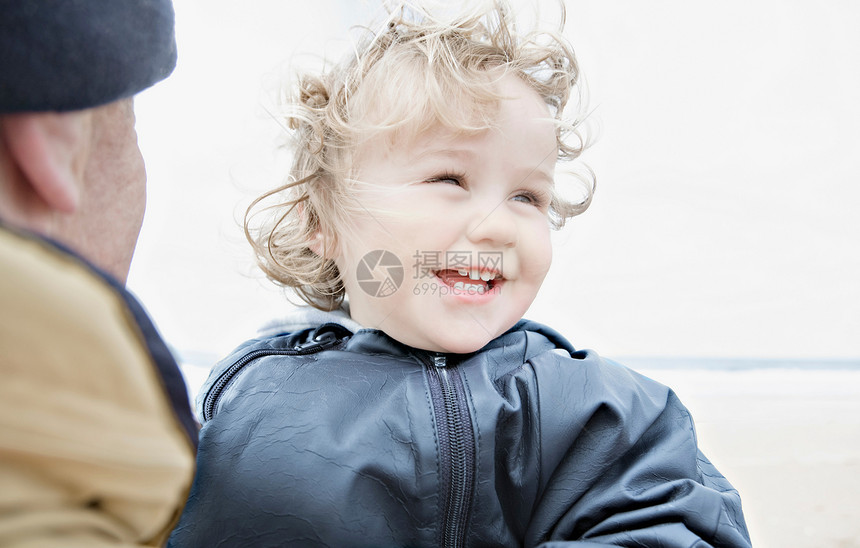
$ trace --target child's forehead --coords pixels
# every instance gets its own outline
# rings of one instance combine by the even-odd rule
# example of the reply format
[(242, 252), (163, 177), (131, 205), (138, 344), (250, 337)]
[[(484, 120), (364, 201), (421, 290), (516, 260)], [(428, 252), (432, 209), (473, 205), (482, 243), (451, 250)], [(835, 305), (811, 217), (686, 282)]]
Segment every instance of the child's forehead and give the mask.
[(503, 157), (511, 170), (522, 170), (530, 176), (532, 172), (551, 173), (544, 178), (551, 180), (557, 154), (557, 144), (554, 126), (548, 119), (527, 118), (522, 125), (515, 126), (505, 122), (498, 126), (479, 130), (450, 127), (438, 122), (422, 131), (408, 131), (388, 132), (371, 139), (355, 150), (351, 164), (352, 177), (360, 179), (377, 169), (399, 169), (401, 174), (415, 173), (442, 168), (455, 171), (469, 171), (485, 165), (487, 161), (497, 162), (501, 159), (497, 155), (499, 150), (506, 151)]
[(406, 148), (425, 151), (450, 150), (459, 143), (465, 142), (472, 138), (478, 137), (487, 131), (491, 131), (491, 127), (475, 128), (454, 127), (445, 124), (441, 121), (437, 120), (422, 128), (411, 128), (405, 131), (390, 133), (385, 138), (390, 148)]
[(456, 158), (465, 156), (468, 152), (467, 143), (473, 138), (478, 138), (490, 128), (473, 129), (448, 126), (437, 119), (426, 124), (402, 127), (397, 129), (379, 132), (363, 142), (355, 148), (353, 155), (353, 164), (360, 164), (365, 160), (398, 157), (408, 157), (416, 160), (431, 156)]
[[(402, 120), (395, 127), (380, 127), (369, 132), (357, 141), (356, 150), (361, 150), (366, 145), (391, 149), (445, 149), (455, 144), (479, 137), (487, 132), (499, 129), (499, 123), (519, 115), (530, 120), (544, 122), (554, 134), (553, 117), (548, 106), (540, 95), (518, 77), (508, 75), (497, 82), (496, 89), (498, 100), (491, 102), (482, 102), (460, 98), (436, 105), (440, 108), (428, 108), (428, 104), (417, 105), (411, 116)], [(378, 105), (379, 115), (384, 115), (384, 105)]]
[(536, 118), (552, 118), (549, 106), (539, 92), (517, 75), (508, 72), (483, 81), (479, 86), (471, 87), (464, 83), (458, 83), (454, 89), (442, 90), (437, 89), (427, 90), (422, 84), (406, 89), (399, 87), (383, 90), (370, 85), (355, 95), (349, 115), (360, 136), (359, 141), (380, 136), (402, 142), (424, 139), (444, 139), (472, 135), (494, 127), (499, 116), (511, 105), (526, 106)]

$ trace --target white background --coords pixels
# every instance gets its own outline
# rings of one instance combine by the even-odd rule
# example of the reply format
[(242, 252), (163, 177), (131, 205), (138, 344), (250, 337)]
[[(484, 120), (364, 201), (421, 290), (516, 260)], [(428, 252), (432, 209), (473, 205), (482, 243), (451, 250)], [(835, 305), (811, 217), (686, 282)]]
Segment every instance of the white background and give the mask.
[[(594, 205), (557, 236), (554, 267), (528, 316), (559, 329), (578, 347), (595, 348), (604, 355), (839, 358), (860, 358), (860, 163), (860, 4), (851, 1), (731, 0), (713, 3), (684, 0), (573, 0), (567, 2), (568, 34), (587, 80), (598, 141), (583, 157), (599, 176)], [(274, 153), (281, 129), (266, 112), (292, 61), (306, 62), (308, 53), (339, 59), (348, 48), (347, 29), (379, 14), (375, 3), (351, 0), (279, 1), (175, 0), (180, 61), (174, 75), (137, 99), (138, 130), (149, 173), (148, 212), (129, 282), (154, 317), (164, 336), (187, 361), (211, 362), (248, 337), (263, 322), (290, 310), (284, 295), (257, 274), (240, 228), (245, 206), (254, 196), (284, 180), (286, 160)]]

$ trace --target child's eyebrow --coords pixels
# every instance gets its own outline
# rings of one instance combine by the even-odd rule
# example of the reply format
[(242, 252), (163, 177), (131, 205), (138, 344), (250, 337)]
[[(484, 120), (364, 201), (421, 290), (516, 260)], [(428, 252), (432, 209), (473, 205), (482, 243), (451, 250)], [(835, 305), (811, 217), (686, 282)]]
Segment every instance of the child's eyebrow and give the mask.
[(471, 159), (477, 157), (477, 152), (473, 151), (466, 147), (460, 148), (444, 147), (446, 148), (432, 148), (424, 150), (415, 155), (415, 159), (431, 158), (437, 156), (448, 157), (452, 157), (460, 159)]
[(532, 166), (534, 167), (514, 170), (514, 173), (521, 174), (522, 182), (531, 181), (542, 182), (551, 186), (554, 185), (555, 175), (554, 167)]
[[(458, 147), (429, 148), (418, 153), (412, 157), (412, 161), (415, 162), (425, 159), (431, 160), (438, 157), (446, 158), (450, 157), (456, 159), (464, 161), (473, 161), (479, 158), (479, 154), (475, 151), (465, 147)], [(546, 161), (539, 164), (517, 167), (512, 170), (514, 174), (519, 174), (523, 181), (532, 180), (543, 180), (551, 185), (554, 184), (555, 162), (551, 162), (548, 166)]]

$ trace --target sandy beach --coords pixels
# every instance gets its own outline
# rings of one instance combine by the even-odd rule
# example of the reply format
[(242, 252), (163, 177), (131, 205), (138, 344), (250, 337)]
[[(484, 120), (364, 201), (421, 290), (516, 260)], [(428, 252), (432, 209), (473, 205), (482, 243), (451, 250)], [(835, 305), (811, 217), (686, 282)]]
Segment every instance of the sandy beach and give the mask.
[(754, 548), (860, 548), (860, 370), (769, 369), (734, 371), (716, 370), (638, 369), (643, 373), (672, 387), (694, 415), (701, 448), (740, 492)]

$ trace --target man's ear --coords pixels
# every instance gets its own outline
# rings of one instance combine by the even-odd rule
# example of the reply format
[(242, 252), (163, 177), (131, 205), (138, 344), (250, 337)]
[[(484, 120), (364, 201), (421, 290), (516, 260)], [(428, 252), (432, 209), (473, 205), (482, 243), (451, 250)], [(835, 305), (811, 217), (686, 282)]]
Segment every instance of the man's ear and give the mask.
[(81, 188), (91, 137), (91, 116), (89, 111), (63, 113), (46, 112), (5, 115), (2, 126), (3, 136), (11, 156), (32, 189), (51, 209), (64, 213), (73, 213), (79, 205)]

